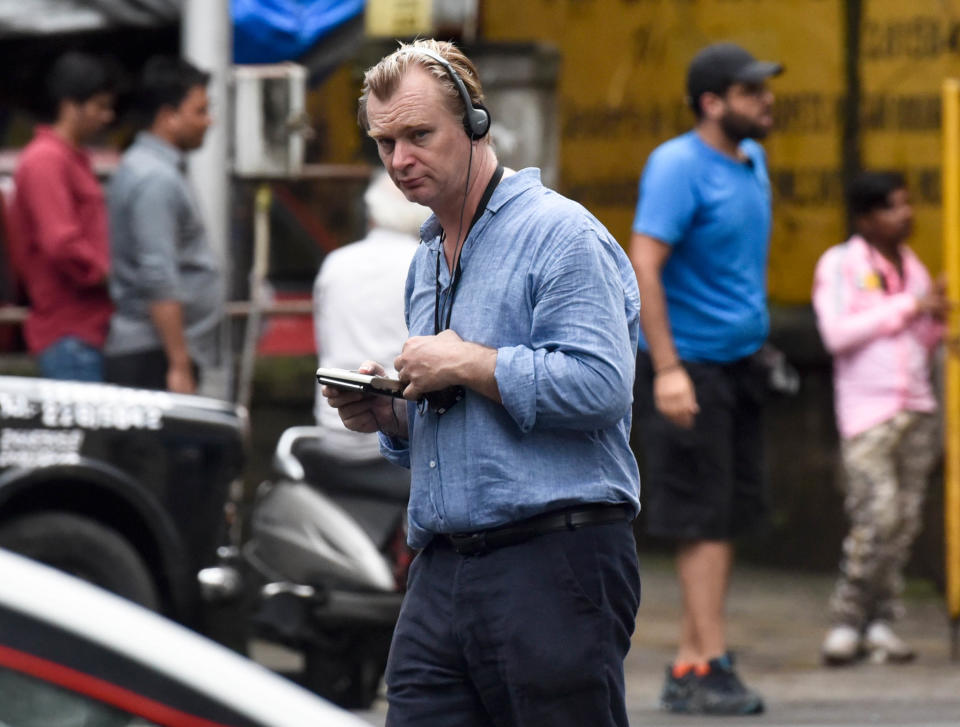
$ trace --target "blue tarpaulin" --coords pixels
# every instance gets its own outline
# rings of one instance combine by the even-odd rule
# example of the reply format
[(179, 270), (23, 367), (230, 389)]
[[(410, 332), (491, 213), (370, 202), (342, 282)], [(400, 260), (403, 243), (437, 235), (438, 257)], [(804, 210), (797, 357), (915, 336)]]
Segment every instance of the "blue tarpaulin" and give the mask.
[(358, 17), (364, 10), (365, 0), (232, 0), (234, 43), (234, 61), (241, 64), (272, 63), (298, 59), (317, 44), (323, 38), (349, 21)]

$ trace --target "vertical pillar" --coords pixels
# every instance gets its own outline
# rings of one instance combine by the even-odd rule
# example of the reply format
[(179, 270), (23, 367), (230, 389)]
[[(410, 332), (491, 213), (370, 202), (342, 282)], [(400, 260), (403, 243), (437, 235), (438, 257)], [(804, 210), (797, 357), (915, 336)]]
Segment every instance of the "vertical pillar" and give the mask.
[[(229, 216), (230, 187), (229, 136), (230, 117), (229, 76), (232, 65), (232, 22), (230, 12), (230, 0), (183, 0), (181, 43), (183, 57), (212, 75), (208, 88), (214, 121), (205, 138), (203, 147), (189, 156), (188, 172), (205, 223), (209, 241), (220, 263), (227, 292), (232, 291)], [(228, 343), (222, 347), (220, 370), (204, 372), (203, 393), (225, 399), (230, 395), (231, 348)], [(224, 322), (224, 337), (230, 325)]]
[[(960, 625), (960, 359), (954, 351), (947, 356), (944, 404), (945, 449), (945, 479), (944, 488), (946, 594), (948, 610), (951, 621), (951, 653), (954, 660), (960, 659), (960, 644), (957, 639)], [(960, 80), (946, 79), (942, 88), (942, 144), (943, 232), (944, 268), (947, 279), (947, 291), (949, 299), (954, 302), (960, 300)], [(951, 311), (947, 335), (955, 341), (958, 334), (958, 311)]]

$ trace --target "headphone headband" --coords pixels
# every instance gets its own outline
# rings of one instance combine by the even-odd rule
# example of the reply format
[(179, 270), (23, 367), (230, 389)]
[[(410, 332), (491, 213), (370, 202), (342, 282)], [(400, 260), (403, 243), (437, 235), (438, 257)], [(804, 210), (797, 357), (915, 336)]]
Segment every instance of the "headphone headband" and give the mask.
[(440, 64), (446, 70), (463, 102), (465, 111), (463, 122), (465, 130), (471, 140), (475, 141), (484, 137), (489, 131), (491, 119), (488, 110), (480, 104), (475, 104), (471, 98), (464, 82), (451, 63), (434, 51), (420, 47), (408, 45), (403, 48), (402, 52), (409, 53), (419, 53), (428, 57)]

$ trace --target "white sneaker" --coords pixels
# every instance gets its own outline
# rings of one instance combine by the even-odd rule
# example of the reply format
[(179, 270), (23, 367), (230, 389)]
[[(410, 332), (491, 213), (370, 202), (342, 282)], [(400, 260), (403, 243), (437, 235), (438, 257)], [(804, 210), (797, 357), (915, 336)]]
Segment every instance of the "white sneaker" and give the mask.
[(839, 625), (830, 629), (821, 647), (821, 651), (824, 662), (829, 665), (842, 665), (851, 663), (862, 654), (862, 645), (861, 636), (858, 630), (848, 625)]
[(895, 663), (902, 663), (910, 661), (915, 658), (915, 652), (909, 645), (896, 635), (888, 624), (882, 621), (875, 621), (868, 627), (865, 638), (865, 645), (870, 654), (871, 660), (876, 663), (890, 662)]

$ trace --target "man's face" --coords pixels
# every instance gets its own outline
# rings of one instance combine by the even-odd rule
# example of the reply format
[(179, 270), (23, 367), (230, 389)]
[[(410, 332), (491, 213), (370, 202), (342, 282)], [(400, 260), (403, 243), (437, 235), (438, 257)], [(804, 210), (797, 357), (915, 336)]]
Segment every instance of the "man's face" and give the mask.
[(379, 155), (388, 174), (408, 200), (427, 206), (434, 210), (462, 199), (465, 181), (470, 142), (464, 131), (461, 119), (452, 113), (445, 100), (438, 82), (427, 70), (417, 65), (410, 68), (390, 98), (381, 99), (371, 94), (367, 104), (368, 134), (377, 143)]
[(861, 223), (866, 226), (862, 228), (870, 239), (887, 241), (898, 244), (907, 239), (912, 231), (913, 221), (913, 211), (910, 199), (909, 193), (904, 187), (893, 191), (888, 195), (887, 206), (875, 209), (865, 215)]
[(107, 92), (102, 92), (94, 95), (84, 102), (74, 103), (77, 137), (79, 142), (84, 143), (92, 139), (111, 123), (114, 118), (114, 94)]
[(772, 112), (774, 96), (764, 81), (745, 83), (734, 83), (723, 96), (724, 108), (719, 121), (726, 135), (737, 142), (747, 138), (758, 139), (766, 138), (773, 126), (773, 117)]
[(209, 110), (209, 100), (206, 88), (198, 85), (190, 89), (179, 106), (173, 110), (169, 120), (176, 146), (183, 151), (191, 151), (202, 146), (205, 134), (212, 122)]

